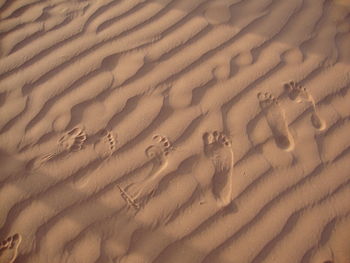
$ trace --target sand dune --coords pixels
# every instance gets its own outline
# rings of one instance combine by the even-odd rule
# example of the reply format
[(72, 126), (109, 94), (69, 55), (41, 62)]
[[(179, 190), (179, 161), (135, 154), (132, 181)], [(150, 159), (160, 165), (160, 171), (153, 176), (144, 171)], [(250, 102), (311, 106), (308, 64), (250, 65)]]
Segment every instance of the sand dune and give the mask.
[(265, 263), (275, 262), (350, 263), (350, 141), (349, 137), (350, 95), (350, 2), (346, 0), (302, 0), (294, 1), (248, 0), (120, 0), (1, 0), (0, 9), (0, 262), (61, 263), (118, 262), (122, 263), (171, 262)]

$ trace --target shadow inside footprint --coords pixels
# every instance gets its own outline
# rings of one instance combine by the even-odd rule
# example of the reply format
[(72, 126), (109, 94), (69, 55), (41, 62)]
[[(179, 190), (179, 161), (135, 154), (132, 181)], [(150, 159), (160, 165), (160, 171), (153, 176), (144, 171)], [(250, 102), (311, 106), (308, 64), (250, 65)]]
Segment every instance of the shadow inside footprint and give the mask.
[(326, 127), (325, 121), (316, 113), (318, 112), (313, 112), (311, 115), (311, 122), (314, 128), (315, 128), (320, 131), (324, 130)]
[(312, 102), (313, 100), (313, 99), (309, 92), (304, 87), (297, 83), (293, 81), (288, 82), (290, 83), (286, 83), (285, 82), (284, 87), (288, 94), (288, 97), (292, 100), (299, 103), (304, 101), (305, 102)]
[(280, 148), (288, 151), (294, 148), (294, 143), (286, 122), (285, 115), (283, 110), (280, 106), (278, 100), (273, 97), (270, 93), (258, 93), (257, 97), (259, 101), (260, 106), (266, 118), (268, 124), (272, 132), (276, 145)]

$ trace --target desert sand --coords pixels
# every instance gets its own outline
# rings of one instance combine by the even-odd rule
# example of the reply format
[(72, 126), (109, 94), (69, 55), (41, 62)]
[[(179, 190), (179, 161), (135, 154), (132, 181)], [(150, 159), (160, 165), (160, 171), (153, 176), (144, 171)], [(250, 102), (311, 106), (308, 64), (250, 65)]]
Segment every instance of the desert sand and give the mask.
[(350, 0), (53, 0), (0, 0), (0, 263), (9, 263), (304, 263), (350, 263)]

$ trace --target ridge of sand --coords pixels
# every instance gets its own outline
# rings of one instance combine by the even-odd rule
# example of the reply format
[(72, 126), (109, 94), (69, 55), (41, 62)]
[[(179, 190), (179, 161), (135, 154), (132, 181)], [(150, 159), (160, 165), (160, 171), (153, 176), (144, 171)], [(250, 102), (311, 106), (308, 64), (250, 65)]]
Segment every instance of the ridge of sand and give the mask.
[(206, 1), (200, 0), (1, 0), (0, 9), (0, 262), (67, 263), (119, 262), (123, 263), (170, 262), (269, 263), (273, 262), (348, 263), (350, 259), (350, 189), (350, 139), (349, 135), (350, 97), (350, 2), (346, 0), (305, 0), (291, 1), (251, 0), (247, 1), (231, 0)]

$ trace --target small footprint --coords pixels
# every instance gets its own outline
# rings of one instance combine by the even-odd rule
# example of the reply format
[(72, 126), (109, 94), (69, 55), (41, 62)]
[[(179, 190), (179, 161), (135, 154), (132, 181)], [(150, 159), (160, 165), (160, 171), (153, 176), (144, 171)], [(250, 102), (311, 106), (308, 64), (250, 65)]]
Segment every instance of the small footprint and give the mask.
[(232, 200), (232, 175), (234, 158), (233, 153), (230, 142), (226, 135), (222, 133), (217, 131), (207, 132), (203, 134), (204, 152), (205, 156), (210, 159), (215, 169), (215, 173), (212, 179), (212, 192), (214, 196), (217, 200), (221, 206), (227, 206)]
[(156, 135), (152, 137), (153, 144), (145, 149), (145, 154), (153, 163), (152, 171), (148, 174), (150, 175), (141, 181), (134, 183), (129, 184), (124, 188), (118, 186), (121, 192), (122, 196), (127, 203), (132, 206), (136, 209), (139, 209), (141, 205), (141, 198), (152, 196), (154, 192), (158, 180), (161, 173), (166, 167), (168, 163), (168, 156), (174, 148), (168, 138), (164, 136), (160, 135)]
[(277, 99), (273, 97), (270, 93), (258, 93), (257, 98), (258, 96), (260, 106), (267, 120), (267, 122), (271, 130), (275, 140), (277, 146), (282, 149), (288, 151), (294, 149), (294, 141), (290, 133), (286, 122), (284, 110), (281, 107)]
[(106, 129), (102, 129), (99, 135), (100, 139), (94, 144), (94, 148), (96, 152), (104, 157), (109, 157), (113, 154), (116, 149), (117, 140), (116, 139), (116, 135), (113, 135), (112, 132)]
[(87, 138), (86, 134), (83, 128), (77, 127), (76, 127), (66, 133), (60, 138), (58, 142), (59, 148), (62, 151), (78, 151), (82, 149), (83, 145)]
[(0, 262), (3, 263), (13, 263), (17, 257), (18, 253), (18, 248), (20, 244), (22, 239), (21, 235), (16, 233), (17, 234), (15, 234), (0, 242)]
[(325, 129), (326, 125), (325, 121), (321, 118), (317, 111), (315, 101), (311, 94), (310, 94), (306, 88), (297, 83), (293, 81), (290, 81), (290, 82), (283, 85), (288, 93), (289, 98), (293, 101), (299, 103), (303, 102), (311, 104), (313, 111), (311, 115), (311, 122), (314, 128), (321, 131)]

